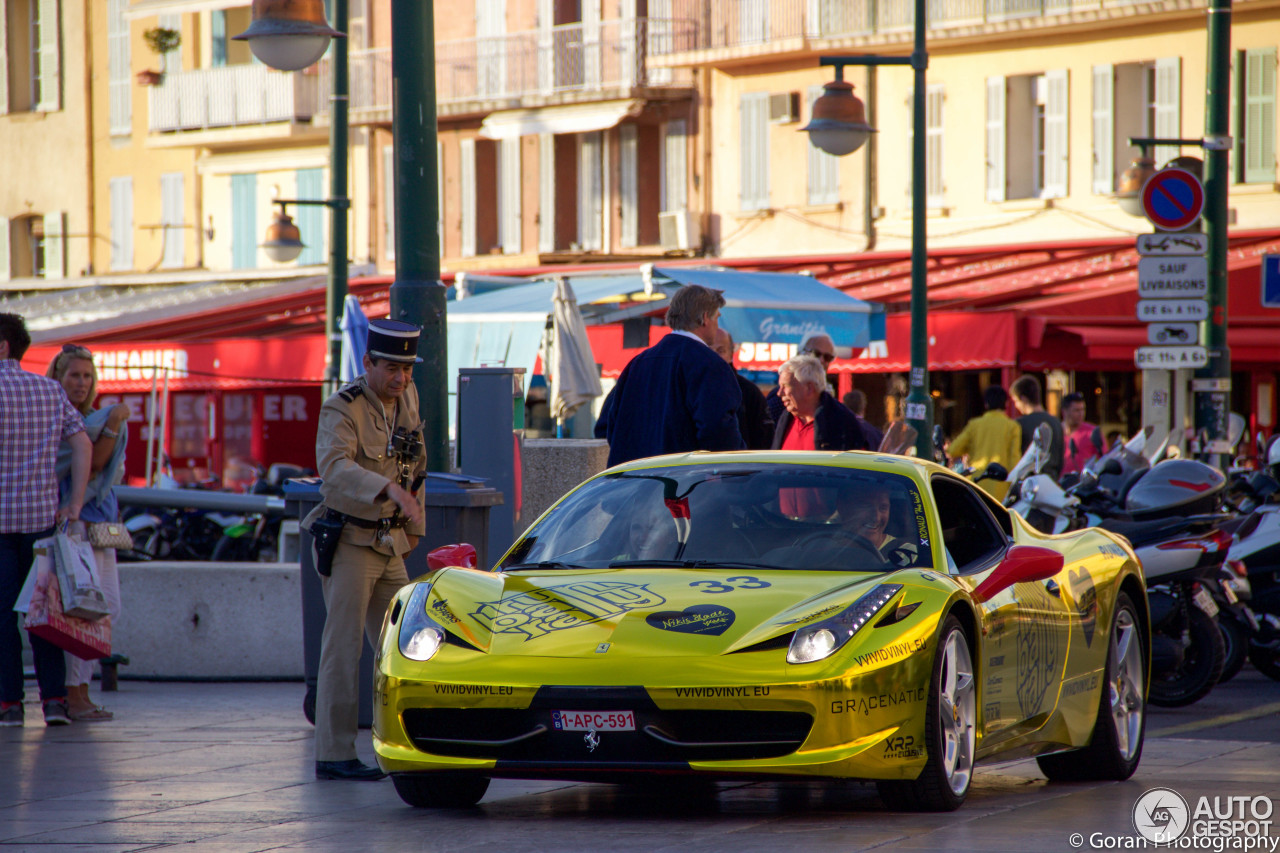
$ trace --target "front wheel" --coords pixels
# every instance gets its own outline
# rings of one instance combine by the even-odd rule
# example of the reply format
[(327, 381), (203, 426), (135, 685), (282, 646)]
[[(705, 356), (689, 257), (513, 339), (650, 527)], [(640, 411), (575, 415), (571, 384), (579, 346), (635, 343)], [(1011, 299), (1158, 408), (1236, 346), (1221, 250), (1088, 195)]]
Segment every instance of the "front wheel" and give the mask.
[(1180, 707), (1192, 704), (1209, 693), (1220, 677), (1225, 657), (1224, 643), (1217, 621), (1192, 603), (1186, 605), (1188, 640), (1181, 665), (1170, 671), (1152, 674), (1149, 696), (1149, 703), (1161, 707)]
[(441, 773), (424, 774), (392, 774), (392, 780), (397, 793), (405, 803), (416, 808), (468, 808), (476, 805), (486, 792), (490, 781), (487, 777)]
[(1248, 657), (1249, 639), (1246, 629), (1234, 616), (1225, 613), (1219, 615), (1218, 624), (1224, 643), (1224, 663), (1222, 672), (1218, 680), (1219, 684), (1227, 682), (1238, 674)]
[(1252, 644), (1248, 654), (1250, 662), (1263, 674), (1274, 680), (1280, 681), (1280, 650), (1275, 643), (1269, 645)]
[(877, 783), (880, 797), (890, 809), (897, 811), (953, 811), (963, 803), (971, 785), (975, 753), (976, 713), (976, 687), (968, 637), (957, 618), (950, 614), (943, 624), (935, 657), (925, 718), (925, 744), (928, 760), (916, 780), (885, 780)]
[(1143, 646), (1144, 630), (1131, 599), (1123, 592), (1117, 598), (1106, 663), (1106, 682), (1103, 686), (1090, 744), (1085, 748), (1038, 757), (1037, 764), (1050, 781), (1112, 780), (1119, 781), (1127, 779), (1135, 772), (1141, 757), (1145, 731), (1144, 677), (1146, 657)]

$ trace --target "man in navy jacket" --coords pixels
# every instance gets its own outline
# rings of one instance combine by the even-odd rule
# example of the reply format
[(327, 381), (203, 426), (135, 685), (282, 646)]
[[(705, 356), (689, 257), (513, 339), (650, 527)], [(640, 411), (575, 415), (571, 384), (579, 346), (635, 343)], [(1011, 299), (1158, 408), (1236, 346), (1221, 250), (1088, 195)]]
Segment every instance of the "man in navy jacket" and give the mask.
[(593, 434), (609, 441), (608, 466), (655, 455), (698, 450), (745, 450), (736, 415), (743, 400), (733, 369), (712, 349), (718, 329), (719, 309), (726, 303), (720, 292), (696, 285), (682, 287), (673, 298), (667, 312), (667, 324), (674, 330), (653, 346), (632, 359), (605, 400)]

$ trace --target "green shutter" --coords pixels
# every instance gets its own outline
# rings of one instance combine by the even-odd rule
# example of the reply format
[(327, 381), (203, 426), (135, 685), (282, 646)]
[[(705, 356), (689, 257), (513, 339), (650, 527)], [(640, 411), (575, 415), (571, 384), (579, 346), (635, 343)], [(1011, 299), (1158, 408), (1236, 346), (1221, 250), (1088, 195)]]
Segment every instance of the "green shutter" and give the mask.
[(231, 176), (232, 208), (232, 268), (237, 269), (251, 269), (257, 267), (258, 240), (256, 210), (256, 174), (237, 174)]
[[(324, 215), (328, 208), (316, 205), (297, 205), (295, 209), (296, 223), (300, 231), (301, 239), (305, 246), (297, 260), (298, 265), (311, 265), (324, 263), (326, 238), (324, 227)], [(323, 186), (323, 170), (318, 168), (296, 170), (296, 190), (298, 199), (307, 200), (321, 200), (325, 198)]]

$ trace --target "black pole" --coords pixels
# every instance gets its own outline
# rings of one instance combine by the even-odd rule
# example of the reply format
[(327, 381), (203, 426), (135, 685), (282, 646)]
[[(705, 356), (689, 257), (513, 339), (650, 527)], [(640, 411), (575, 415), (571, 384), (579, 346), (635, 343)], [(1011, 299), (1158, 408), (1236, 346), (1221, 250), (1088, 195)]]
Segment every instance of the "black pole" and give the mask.
[[(330, 253), (326, 294), (325, 330), (328, 357), (323, 393), (326, 398), (339, 388), (342, 346), (339, 322), (348, 288), (348, 112), (349, 96), (348, 39), (335, 37), (331, 41), (332, 61), (332, 86), (330, 124)], [(344, 34), (347, 30), (349, 17), (348, 0), (333, 0), (331, 26)]]
[(437, 125), (436, 116), (433, 4), (430, 0), (392, 0), (392, 58), (396, 280), (390, 289), (391, 317), (422, 326), (419, 353), (423, 360), (413, 371), (424, 425), (424, 439), (428, 470), (449, 472), (445, 288), (440, 280), (437, 181)]

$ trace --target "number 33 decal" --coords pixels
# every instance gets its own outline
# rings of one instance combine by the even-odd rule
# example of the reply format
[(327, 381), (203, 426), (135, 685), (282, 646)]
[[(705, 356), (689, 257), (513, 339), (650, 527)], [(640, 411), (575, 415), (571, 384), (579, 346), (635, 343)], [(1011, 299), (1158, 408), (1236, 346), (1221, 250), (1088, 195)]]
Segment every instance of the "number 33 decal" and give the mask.
[(702, 592), (710, 594), (716, 594), (729, 592), (735, 589), (757, 589), (771, 587), (770, 583), (751, 576), (736, 576), (727, 578), (725, 582), (715, 581), (696, 581), (688, 584), (692, 587), (706, 587)]

